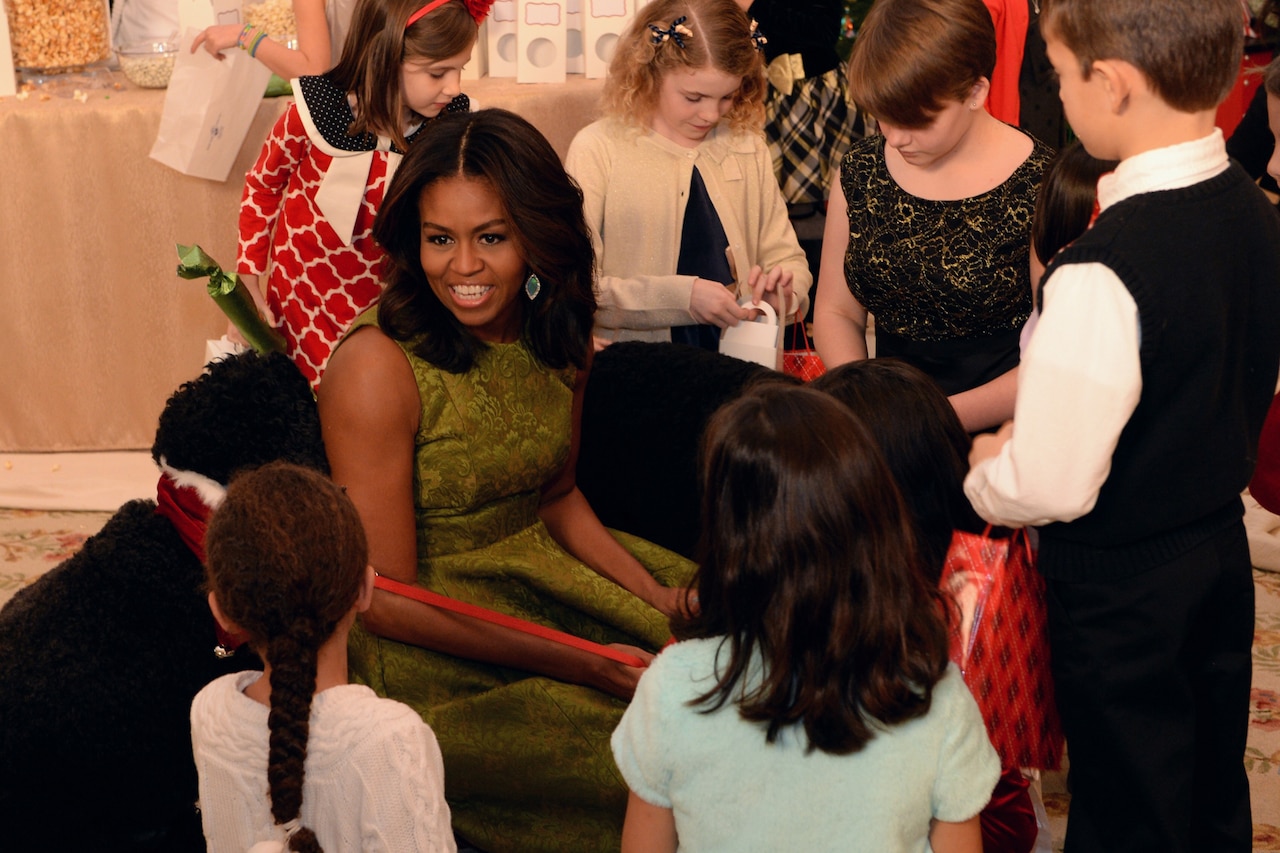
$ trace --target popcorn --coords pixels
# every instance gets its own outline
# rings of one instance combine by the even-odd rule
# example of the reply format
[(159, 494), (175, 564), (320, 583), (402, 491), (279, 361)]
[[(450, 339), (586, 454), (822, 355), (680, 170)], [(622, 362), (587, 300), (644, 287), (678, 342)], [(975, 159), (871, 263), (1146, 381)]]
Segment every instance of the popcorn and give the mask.
[(3, 0), (8, 15), (11, 44), (16, 67), (50, 71), (77, 68), (107, 59), (110, 53), (110, 31), (107, 4), (104, 0)]
[(282, 41), (295, 35), (297, 30), (295, 18), (293, 13), (291, 0), (265, 0), (261, 3), (243, 6), (242, 11), (245, 23), (257, 28), (275, 40)]

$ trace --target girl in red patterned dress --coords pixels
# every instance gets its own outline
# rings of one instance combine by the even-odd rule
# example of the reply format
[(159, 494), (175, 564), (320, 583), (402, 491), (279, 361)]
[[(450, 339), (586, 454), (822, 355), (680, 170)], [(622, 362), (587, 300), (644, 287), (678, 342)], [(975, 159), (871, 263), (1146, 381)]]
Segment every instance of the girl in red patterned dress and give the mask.
[(376, 302), (381, 294), (383, 253), (371, 237), (373, 220), (395, 168), (424, 125), (443, 111), (468, 111), (471, 103), (460, 91), (460, 71), (469, 60), (479, 26), (492, 0), (362, 0), (355, 9), (339, 64), (326, 74), (293, 80), (296, 101), (276, 123), (246, 181), (239, 221), (238, 271), (269, 322), (283, 332), (288, 353), (313, 385), (318, 383), (333, 347), (356, 316)]

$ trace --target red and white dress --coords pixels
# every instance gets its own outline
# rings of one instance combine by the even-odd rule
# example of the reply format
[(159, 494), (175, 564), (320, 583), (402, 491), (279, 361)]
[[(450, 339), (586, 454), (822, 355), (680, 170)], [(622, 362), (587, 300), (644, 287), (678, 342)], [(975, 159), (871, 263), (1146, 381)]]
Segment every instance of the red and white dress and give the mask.
[[(373, 240), (372, 225), (386, 188), (403, 154), (386, 138), (368, 133), (354, 137), (346, 133), (354, 117), (346, 93), (334, 86), (325, 75), (293, 80), (297, 101), (279, 118), (246, 180), (239, 220), (238, 272), (267, 277), (264, 291), (268, 306), (285, 336), (287, 352), (314, 387), (318, 383), (333, 349), (356, 316), (374, 304), (382, 292), (384, 252)], [(469, 98), (461, 94), (446, 108), (447, 112), (469, 111)], [(411, 145), (420, 133), (421, 127), (406, 138)]]

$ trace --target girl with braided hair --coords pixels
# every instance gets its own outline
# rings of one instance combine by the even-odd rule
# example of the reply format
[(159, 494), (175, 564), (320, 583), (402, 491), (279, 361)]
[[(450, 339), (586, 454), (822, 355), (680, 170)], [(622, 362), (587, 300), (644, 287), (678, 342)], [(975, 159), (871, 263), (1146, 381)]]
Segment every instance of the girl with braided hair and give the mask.
[(209, 683), (194, 699), (190, 719), (203, 825), (209, 850), (260, 853), (291, 851), (456, 851), (444, 798), (442, 757), (433, 732), (410, 707), (377, 696), (366, 686), (347, 684), (347, 638), (357, 613), (369, 608), (374, 579), (361, 520), (342, 490), (321, 474), (287, 463), (271, 463), (235, 478), (208, 527), (206, 573), (210, 607), (222, 626), (246, 638), (265, 663), (265, 670), (234, 673)]

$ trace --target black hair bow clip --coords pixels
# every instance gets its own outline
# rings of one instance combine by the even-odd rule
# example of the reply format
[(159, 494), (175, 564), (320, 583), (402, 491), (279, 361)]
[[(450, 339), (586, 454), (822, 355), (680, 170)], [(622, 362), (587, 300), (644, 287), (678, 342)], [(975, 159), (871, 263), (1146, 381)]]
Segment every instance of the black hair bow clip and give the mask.
[(757, 51), (763, 51), (768, 39), (758, 30), (758, 23), (755, 19), (751, 19), (750, 24), (751, 31), (750, 36), (754, 46)]
[(654, 24), (649, 24), (648, 28), (652, 31), (651, 42), (655, 45), (660, 45), (670, 39), (674, 40), (677, 45), (683, 49), (685, 45), (684, 37), (692, 37), (693, 31), (683, 24), (687, 20), (687, 16), (681, 16), (673, 21), (670, 29), (664, 29)]

